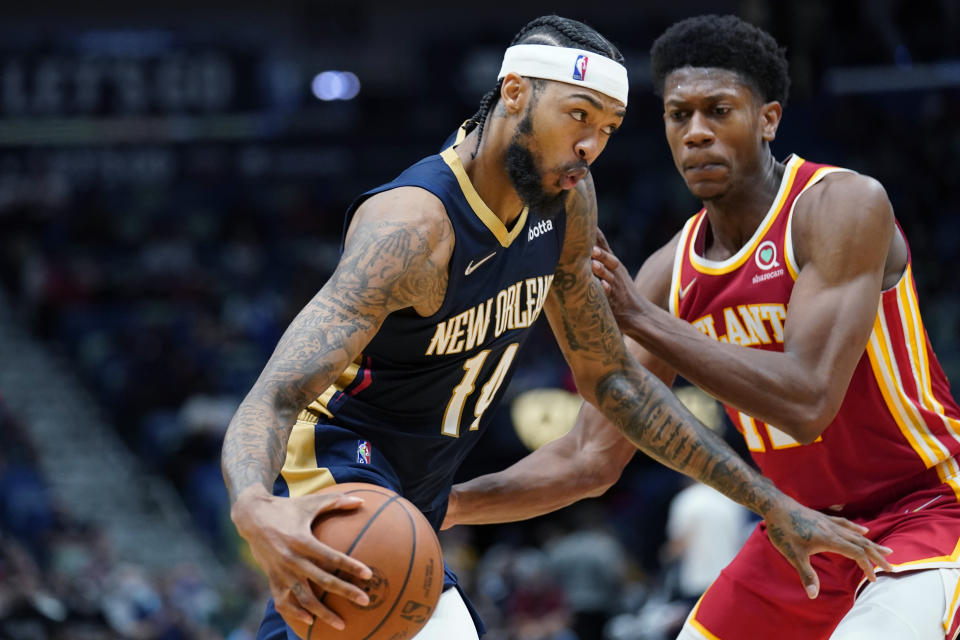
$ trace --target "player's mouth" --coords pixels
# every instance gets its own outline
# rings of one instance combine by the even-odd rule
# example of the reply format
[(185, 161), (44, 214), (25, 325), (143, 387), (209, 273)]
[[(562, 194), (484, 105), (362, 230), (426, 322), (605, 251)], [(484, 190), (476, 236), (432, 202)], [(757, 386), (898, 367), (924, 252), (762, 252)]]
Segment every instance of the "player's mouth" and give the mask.
[(720, 159), (712, 158), (698, 158), (684, 163), (683, 170), (685, 174), (691, 174), (698, 175), (706, 173), (711, 173), (726, 168), (726, 166)]
[(571, 170), (564, 173), (561, 178), (561, 183), (560, 185), (563, 190), (569, 190), (574, 188), (578, 182), (586, 176), (589, 170), (585, 168), (581, 168), (579, 169)]

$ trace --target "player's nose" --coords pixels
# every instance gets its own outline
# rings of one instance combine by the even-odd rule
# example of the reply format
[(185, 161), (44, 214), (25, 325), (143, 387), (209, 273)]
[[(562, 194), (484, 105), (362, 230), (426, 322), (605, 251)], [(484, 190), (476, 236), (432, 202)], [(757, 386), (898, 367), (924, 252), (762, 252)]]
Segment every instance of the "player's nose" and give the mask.
[(688, 146), (702, 146), (713, 142), (714, 138), (713, 132), (706, 117), (698, 111), (694, 111), (690, 118), (689, 122), (683, 137), (684, 144)]
[(603, 144), (600, 139), (599, 135), (593, 134), (579, 138), (575, 146), (575, 150), (578, 156), (589, 164), (594, 161), (603, 149)]

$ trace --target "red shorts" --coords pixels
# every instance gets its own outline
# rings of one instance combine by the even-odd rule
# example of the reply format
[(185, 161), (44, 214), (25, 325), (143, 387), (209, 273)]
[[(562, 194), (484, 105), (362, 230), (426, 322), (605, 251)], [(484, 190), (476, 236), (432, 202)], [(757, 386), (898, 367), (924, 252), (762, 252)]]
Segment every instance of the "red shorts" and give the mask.
[[(834, 629), (853, 604), (856, 593), (865, 580), (863, 572), (855, 562), (838, 554), (822, 553), (811, 556), (811, 563), (820, 580), (820, 595), (814, 600), (808, 599), (797, 572), (769, 541), (764, 523), (760, 523), (737, 556), (723, 571), (702, 597), (688, 619), (688, 624), (709, 640), (809, 640), (828, 639)], [(944, 567), (960, 567), (960, 504), (949, 485), (916, 492), (887, 507), (873, 518), (852, 520), (869, 528), (868, 537), (894, 550), (888, 558), (895, 572)], [(954, 638), (960, 624), (957, 608), (958, 594), (954, 594), (953, 602), (946, 602), (950, 612), (950, 623), (944, 637)]]

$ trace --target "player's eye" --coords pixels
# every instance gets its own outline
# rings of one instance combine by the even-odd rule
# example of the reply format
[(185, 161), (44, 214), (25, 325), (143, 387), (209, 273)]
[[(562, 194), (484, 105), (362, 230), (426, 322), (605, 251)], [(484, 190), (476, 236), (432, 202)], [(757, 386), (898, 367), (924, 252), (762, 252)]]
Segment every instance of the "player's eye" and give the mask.
[(586, 112), (579, 110), (575, 110), (571, 112), (571, 116), (576, 120), (582, 122), (586, 120)]

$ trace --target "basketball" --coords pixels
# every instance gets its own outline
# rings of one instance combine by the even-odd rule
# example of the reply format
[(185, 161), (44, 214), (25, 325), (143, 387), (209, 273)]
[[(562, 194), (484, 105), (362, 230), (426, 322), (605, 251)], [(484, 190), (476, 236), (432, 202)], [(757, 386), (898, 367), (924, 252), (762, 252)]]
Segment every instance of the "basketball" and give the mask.
[(406, 640), (416, 635), (432, 614), (440, 597), (444, 580), (444, 573), (441, 549), (436, 534), (422, 513), (409, 501), (387, 488), (365, 483), (343, 483), (323, 489), (324, 493), (341, 493), (363, 499), (363, 505), (355, 510), (337, 511), (322, 515), (313, 523), (313, 532), (323, 543), (366, 564), (374, 574), (369, 581), (352, 580), (368, 594), (370, 601), (366, 607), (361, 607), (340, 596), (314, 588), (318, 599), (344, 620), (345, 630), (339, 631), (322, 622), (316, 622), (312, 627), (292, 628), (304, 640)]

